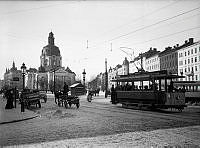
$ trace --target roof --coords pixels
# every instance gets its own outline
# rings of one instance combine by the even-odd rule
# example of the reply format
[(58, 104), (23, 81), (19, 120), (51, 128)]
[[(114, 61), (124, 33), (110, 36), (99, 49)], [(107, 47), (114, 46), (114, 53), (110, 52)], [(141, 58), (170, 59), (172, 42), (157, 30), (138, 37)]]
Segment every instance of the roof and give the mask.
[(174, 81), (174, 86), (200, 86), (200, 81), (176, 81), (175, 83)]
[(147, 72), (138, 72), (124, 76), (120, 76), (120, 77), (110, 81), (119, 82), (126, 82), (141, 81), (146, 81), (154, 79), (157, 80), (166, 78), (167, 79), (180, 78), (184, 78), (184, 76), (180, 76), (176, 75), (168, 74), (166, 70), (161, 70), (163, 71)]
[(43, 50), (47, 51), (46, 52), (46, 55), (49, 56), (55, 55), (56, 56), (60, 56), (60, 51), (58, 47), (54, 45), (48, 45), (44, 47), (43, 46)]

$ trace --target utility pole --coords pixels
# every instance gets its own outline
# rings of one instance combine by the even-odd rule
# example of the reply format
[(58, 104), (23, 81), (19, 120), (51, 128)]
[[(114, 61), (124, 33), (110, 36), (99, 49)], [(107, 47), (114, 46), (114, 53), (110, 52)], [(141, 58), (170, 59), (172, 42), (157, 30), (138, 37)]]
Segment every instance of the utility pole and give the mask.
[(105, 59), (105, 98), (107, 98), (107, 94), (108, 86), (108, 78), (107, 65), (107, 59)]

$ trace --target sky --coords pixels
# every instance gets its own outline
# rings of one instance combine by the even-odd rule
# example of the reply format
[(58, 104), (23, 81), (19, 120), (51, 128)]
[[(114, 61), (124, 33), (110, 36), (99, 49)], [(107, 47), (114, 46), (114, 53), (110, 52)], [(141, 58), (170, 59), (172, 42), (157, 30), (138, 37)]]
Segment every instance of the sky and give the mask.
[(6, 68), (11, 68), (14, 61), (19, 70), (23, 62), (26, 64), (27, 68), (38, 68), (40, 65), (40, 57), (43, 47), (47, 45), (49, 32), (53, 31), (55, 39), (55, 45), (59, 47), (62, 58), (62, 66), (69, 68), (76, 73), (78, 79), (82, 79), (82, 73), (84, 68), (86, 72), (86, 81), (89, 81), (101, 72), (105, 72), (105, 59), (107, 59), (108, 67), (114, 67), (118, 64), (122, 64), (125, 57), (131, 60), (130, 54), (134, 53), (132, 58), (138, 56), (139, 53), (147, 51), (152, 47), (162, 52), (168, 46), (173, 46), (177, 44), (182, 44), (191, 37), (196, 41), (200, 41), (200, 0), (194, 0), (132, 0), (88, 1), (55, 1), (0, 1), (0, 79), (3, 79)]

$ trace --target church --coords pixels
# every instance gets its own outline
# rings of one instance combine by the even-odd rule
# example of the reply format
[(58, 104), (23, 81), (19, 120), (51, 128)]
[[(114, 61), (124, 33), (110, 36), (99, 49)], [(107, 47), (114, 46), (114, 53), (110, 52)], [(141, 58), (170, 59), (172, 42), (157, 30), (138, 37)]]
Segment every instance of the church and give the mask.
[[(68, 86), (70, 86), (76, 82), (75, 78), (76, 74), (68, 67), (66, 67), (66, 68), (62, 66), (62, 57), (60, 52), (59, 47), (55, 46), (54, 39), (54, 35), (51, 31), (49, 34), (48, 41), (48, 45), (44, 46), (40, 57), (40, 66), (38, 70), (35, 68), (31, 68), (27, 69), (25, 77), (25, 87), (31, 89), (49, 90), (53, 91), (54, 89), (54, 78), (55, 80), (55, 89), (58, 90), (62, 89), (65, 81)], [(16, 88), (21, 90), (22, 88), (22, 75), (21, 70), (17, 70), (17, 69), (13, 60), (13, 65), (11, 69), (6, 69), (6, 71), (4, 75), (4, 83), (7, 87), (12, 88), (16, 87)]]
[(64, 88), (63, 87), (65, 81), (69, 86), (75, 83), (75, 78), (76, 74), (75, 73), (71, 71), (69, 67), (66, 67), (66, 68), (62, 66), (62, 57), (60, 52), (59, 47), (55, 46), (54, 39), (55, 41), (54, 35), (51, 31), (49, 34), (48, 41), (48, 45), (44, 46), (40, 57), (40, 66), (38, 69), (37, 84), (40, 89), (52, 90), (54, 86), (54, 76), (55, 78), (56, 90)]

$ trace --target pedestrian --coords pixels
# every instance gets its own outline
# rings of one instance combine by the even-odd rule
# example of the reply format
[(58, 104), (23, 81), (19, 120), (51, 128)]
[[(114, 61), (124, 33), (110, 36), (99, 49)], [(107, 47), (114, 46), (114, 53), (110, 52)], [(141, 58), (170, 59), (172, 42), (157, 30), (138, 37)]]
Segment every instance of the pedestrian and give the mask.
[(112, 85), (111, 90), (111, 103), (114, 104), (116, 103), (116, 92), (114, 86), (115, 85)]
[(65, 83), (67, 82), (64, 82), (63, 93), (63, 94), (68, 96), (69, 89), (67, 84)]
[(5, 108), (6, 109), (10, 109), (14, 108), (13, 103), (13, 95), (14, 93), (12, 89), (8, 89), (10, 90), (7, 90), (5, 95), (7, 100), (7, 102)]

